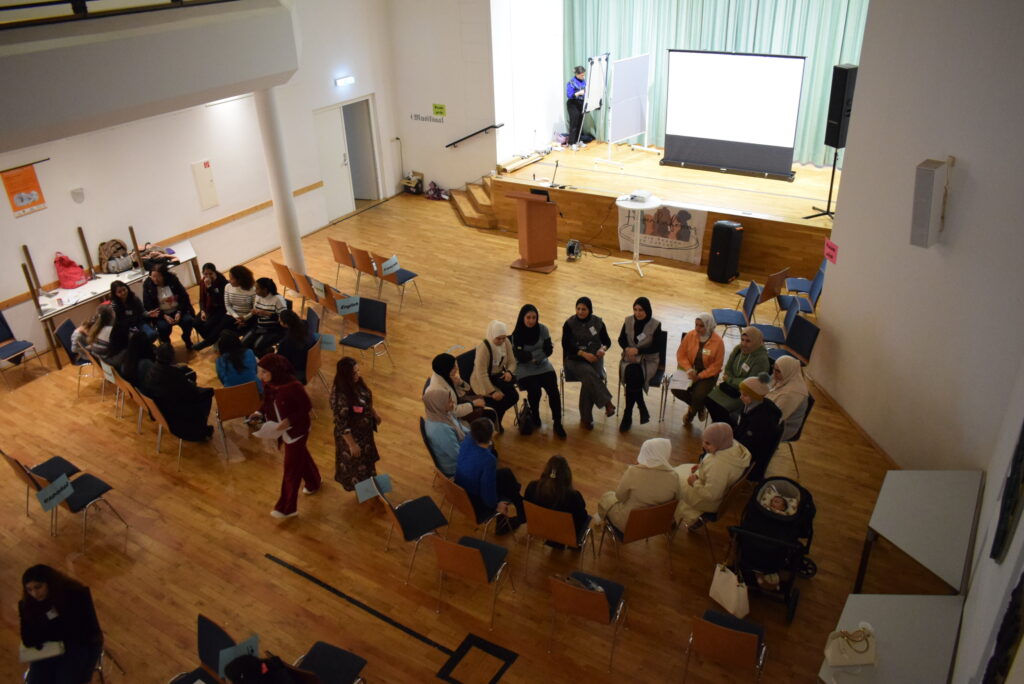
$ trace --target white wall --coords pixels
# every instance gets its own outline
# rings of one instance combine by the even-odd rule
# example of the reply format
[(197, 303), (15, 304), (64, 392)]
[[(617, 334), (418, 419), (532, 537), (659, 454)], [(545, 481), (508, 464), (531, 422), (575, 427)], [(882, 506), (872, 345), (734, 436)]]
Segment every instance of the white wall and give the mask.
[(497, 159), (505, 162), (517, 154), (525, 154), (550, 145), (555, 129), (565, 132), (565, 83), (569, 77), (562, 74), (563, 46), (563, 0), (491, 0), (491, 22), (493, 46), (495, 115), (498, 123), (505, 123), (497, 135)]
[[(434, 181), (446, 188), (457, 188), (492, 171), (497, 160), (494, 131), (479, 135), (453, 148), (445, 149), (445, 145), (495, 122), (490, 10), (489, 0), (390, 0), (388, 4), (391, 28), (396, 100), (396, 121), (403, 146), (405, 171), (415, 170), (424, 173), (426, 182)], [(434, 103), (447, 105), (447, 113), (442, 123), (414, 120), (413, 115), (431, 116)]]

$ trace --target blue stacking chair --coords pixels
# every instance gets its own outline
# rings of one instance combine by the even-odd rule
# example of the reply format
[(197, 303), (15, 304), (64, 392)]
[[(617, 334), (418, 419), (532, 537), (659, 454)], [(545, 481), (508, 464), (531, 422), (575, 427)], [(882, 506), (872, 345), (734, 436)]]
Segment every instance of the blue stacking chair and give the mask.
[(383, 272), (383, 265), (389, 258), (375, 253), (370, 253), (376, 264), (379, 275), (378, 290), (378, 297), (381, 296), (384, 281), (390, 282), (396, 286), (400, 294), (400, 312), (404, 303), (404, 297), (406, 286), (410, 282), (413, 284), (421, 304), (423, 300), (415, 280), (418, 274), (404, 268), (400, 268), (393, 273), (385, 275)]
[(66, 353), (72, 365), (78, 367), (78, 380), (77, 393), (80, 397), (80, 387), (83, 369), (92, 365), (91, 360), (78, 358), (72, 350), (72, 344), (71, 339), (76, 327), (70, 320), (66, 320), (58, 328), (55, 335)]
[[(24, 359), (25, 354), (32, 351), (40, 365), (43, 365), (33, 342), (22, 340), (17, 340), (1, 311), (0, 313), (0, 361), (14, 365), (20, 364)], [(3, 378), (6, 385), (10, 388), (9, 382), (4, 374)]]
[(315, 674), (323, 684), (351, 684), (364, 681), (359, 675), (367, 663), (366, 659), (355, 654), (322, 641), (317, 641), (308, 651), (295, 662), (295, 666), (305, 671)]
[(504, 579), (511, 581), (513, 591), (515, 591), (514, 581), (506, 559), (509, 552), (507, 548), (468, 536), (463, 536), (456, 543), (434, 535), (432, 540), (436, 551), (438, 570), (438, 614), (443, 600), (444, 580), (446, 575), (453, 575), (464, 581), (493, 586), (490, 628), (493, 629), (496, 600)]
[[(361, 351), (372, 350), (374, 356), (373, 360), (374, 366), (376, 357), (386, 353), (394, 366), (386, 340), (386, 329), (387, 307), (386, 303), (376, 300), (361, 297), (357, 316), (359, 331), (348, 335), (340, 340), (341, 345), (355, 348)], [(378, 351), (379, 347), (383, 347), (383, 351)]]
[(420, 544), (425, 537), (437, 534), (437, 529), (448, 525), (448, 521), (430, 496), (422, 496), (416, 499), (410, 499), (395, 507), (380, 489), (376, 476), (370, 480), (378, 496), (386, 506), (392, 519), (392, 524), (389, 529), (384, 550), (388, 551), (392, 534), (396, 525), (400, 528), (403, 539), (407, 542), (415, 542), (405, 581), (407, 585)]
[(731, 325), (741, 329), (751, 324), (754, 314), (754, 310), (760, 298), (762, 289), (756, 282), (752, 280), (746, 290), (741, 309), (712, 309), (712, 314), (716, 323), (716, 327), (722, 325), (726, 326), (726, 333)]
[[(791, 293), (795, 293), (806, 294), (810, 291), (810, 287), (813, 280), (801, 277), (786, 278), (786, 288)], [(819, 273), (823, 273), (826, 269), (828, 263), (827, 259), (823, 259), (819, 268)]]
[(312, 308), (307, 309), (305, 319), (309, 335), (314, 338), (318, 337), (321, 322), (320, 317)]
[(801, 313), (815, 315), (818, 301), (822, 292), (825, 273), (824, 269), (818, 271), (811, 283), (806, 297), (795, 295), (778, 295), (779, 304), (783, 308), (788, 308), (790, 302), (796, 300), (799, 304)]
[(799, 303), (796, 298), (792, 298), (787, 308), (782, 327), (766, 324), (751, 324), (762, 333), (765, 343), (780, 346), (785, 344), (787, 334), (799, 312)]
[(773, 363), (783, 356), (792, 356), (798, 359), (803, 367), (808, 364), (820, 331), (819, 327), (802, 316), (796, 316), (789, 329), (783, 347), (768, 349), (768, 354)]

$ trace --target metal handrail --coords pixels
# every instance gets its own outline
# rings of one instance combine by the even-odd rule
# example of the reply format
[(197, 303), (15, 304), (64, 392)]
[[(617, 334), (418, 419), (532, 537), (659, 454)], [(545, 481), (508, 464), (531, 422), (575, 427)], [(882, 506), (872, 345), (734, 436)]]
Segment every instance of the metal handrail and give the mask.
[[(36, 25), (56, 23), (138, 13), (225, 2), (232, 2), (238, 0), (153, 0), (150, 4), (119, 8), (106, 9), (90, 13), (87, 4), (93, 0), (28, 0), (17, 4), (0, 6), (0, 30)], [(27, 19), (6, 21), (4, 16), (11, 16), (15, 11), (56, 6), (67, 6), (71, 13)]]
[(488, 133), (492, 129), (496, 129), (504, 126), (504, 124), (492, 124), (446, 145), (445, 148), (454, 147), (458, 144), (481, 133)]

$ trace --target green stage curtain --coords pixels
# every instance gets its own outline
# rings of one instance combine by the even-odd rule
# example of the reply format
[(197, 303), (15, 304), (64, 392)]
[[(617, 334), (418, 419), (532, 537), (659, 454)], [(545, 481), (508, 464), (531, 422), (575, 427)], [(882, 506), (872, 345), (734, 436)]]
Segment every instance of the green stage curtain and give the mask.
[[(564, 52), (566, 81), (571, 77), (573, 65), (585, 64), (586, 58), (610, 52), (612, 61), (647, 53), (652, 55), (653, 73), (649, 104), (648, 144), (664, 146), (667, 81), (667, 50), (681, 49), (802, 56), (806, 58), (793, 161), (830, 167), (834, 150), (823, 143), (833, 65), (858, 64), (869, 0), (564, 0)], [(604, 113), (595, 112), (588, 116), (588, 130), (592, 123), (600, 139), (604, 139)], [(703, 103), (707, 106), (758, 106), (741, 100), (733, 103)]]

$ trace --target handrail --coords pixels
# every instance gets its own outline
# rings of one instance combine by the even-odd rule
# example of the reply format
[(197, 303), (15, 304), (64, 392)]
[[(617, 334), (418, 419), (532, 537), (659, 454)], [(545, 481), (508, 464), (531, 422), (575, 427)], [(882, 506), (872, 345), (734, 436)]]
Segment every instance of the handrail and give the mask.
[[(113, 6), (99, 11), (90, 11), (87, 4), (97, 0), (27, 0), (14, 4), (0, 6), (0, 30), (94, 18), (131, 14), (226, 2), (232, 2), (238, 0), (152, 0), (149, 4), (120, 7)], [(54, 8), (56, 13), (27, 18), (8, 20), (8, 18), (23, 10), (40, 10), (44, 8)], [(61, 7), (65, 7), (64, 13), (59, 12)]]
[(492, 124), (446, 145), (445, 148), (454, 147), (458, 144), (481, 133), (488, 133), (490, 129), (496, 129), (504, 126), (504, 124)]

